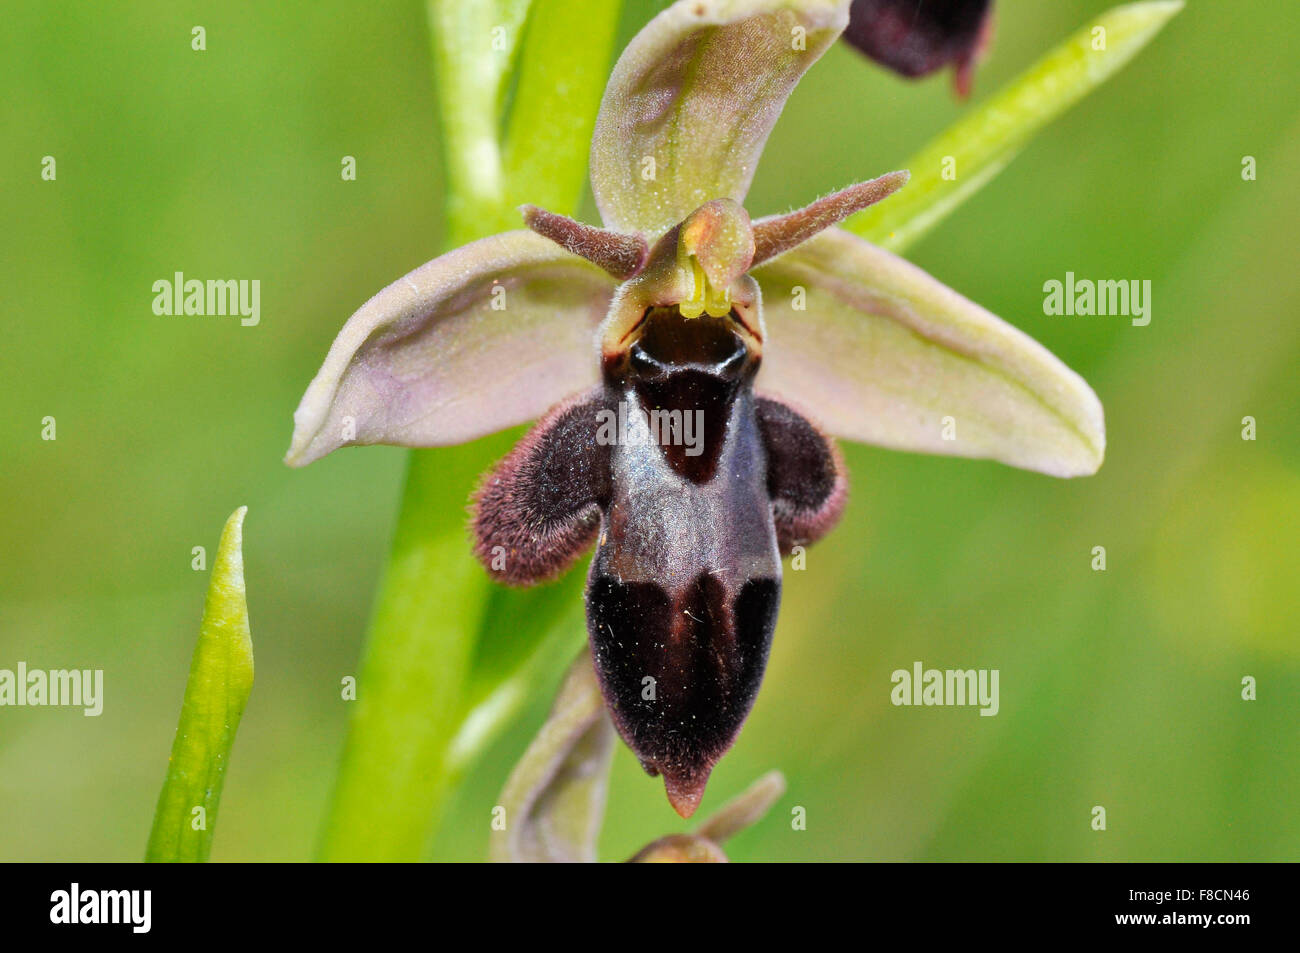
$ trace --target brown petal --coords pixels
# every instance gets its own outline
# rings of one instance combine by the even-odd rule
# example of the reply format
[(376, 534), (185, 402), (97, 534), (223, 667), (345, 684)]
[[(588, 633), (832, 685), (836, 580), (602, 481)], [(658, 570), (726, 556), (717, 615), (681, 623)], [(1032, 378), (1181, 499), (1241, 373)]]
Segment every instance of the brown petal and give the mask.
[(570, 252), (596, 264), (621, 281), (634, 276), (644, 268), (649, 252), (648, 244), (638, 235), (632, 235), (594, 227), (532, 205), (526, 205), (521, 208), (525, 222), (530, 229), (558, 244)]
[(806, 241), (827, 228), (891, 195), (909, 180), (908, 171), (895, 171), (866, 182), (859, 183), (817, 200), (804, 208), (782, 215), (765, 218), (753, 223), (754, 246), (753, 265), (756, 266)]

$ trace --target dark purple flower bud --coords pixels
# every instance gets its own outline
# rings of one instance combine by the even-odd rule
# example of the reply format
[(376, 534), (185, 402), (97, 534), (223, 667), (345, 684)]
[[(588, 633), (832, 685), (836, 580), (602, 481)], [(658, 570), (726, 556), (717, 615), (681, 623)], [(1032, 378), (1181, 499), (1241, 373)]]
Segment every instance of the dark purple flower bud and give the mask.
[(954, 81), (958, 94), (964, 97), (969, 93), (974, 66), (987, 44), (992, 30), (992, 0), (854, 0), (850, 10), (850, 22), (844, 36), (848, 42), (879, 63), (907, 77), (925, 76), (950, 64), (955, 65)]

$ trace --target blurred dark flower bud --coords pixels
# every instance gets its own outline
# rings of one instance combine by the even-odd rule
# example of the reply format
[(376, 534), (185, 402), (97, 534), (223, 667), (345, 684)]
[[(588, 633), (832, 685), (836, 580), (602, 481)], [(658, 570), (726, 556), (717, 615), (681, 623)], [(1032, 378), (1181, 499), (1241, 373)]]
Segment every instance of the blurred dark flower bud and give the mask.
[(907, 77), (922, 77), (951, 64), (955, 67), (954, 83), (959, 95), (964, 97), (969, 93), (974, 67), (986, 46), (992, 31), (992, 0), (854, 0), (844, 38), (867, 56)]

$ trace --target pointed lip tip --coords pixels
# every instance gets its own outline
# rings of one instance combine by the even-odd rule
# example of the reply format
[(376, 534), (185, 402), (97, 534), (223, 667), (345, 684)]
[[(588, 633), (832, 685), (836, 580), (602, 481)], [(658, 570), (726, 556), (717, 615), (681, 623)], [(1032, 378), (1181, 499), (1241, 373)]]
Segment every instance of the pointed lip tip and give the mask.
[(698, 808), (708, 783), (712, 766), (710, 765), (702, 772), (692, 775), (675, 775), (663, 771), (666, 797), (673, 808), (683, 819), (691, 818)]
[(667, 795), (669, 803), (677, 814), (685, 820), (689, 820), (694, 814), (698, 808), (702, 793), (692, 796), (668, 791)]

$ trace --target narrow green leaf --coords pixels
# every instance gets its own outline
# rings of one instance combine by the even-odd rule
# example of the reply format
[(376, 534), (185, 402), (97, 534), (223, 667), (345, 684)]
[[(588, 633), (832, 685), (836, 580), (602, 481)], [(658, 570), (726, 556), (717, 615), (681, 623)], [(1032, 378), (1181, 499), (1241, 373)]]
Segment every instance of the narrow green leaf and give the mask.
[[(847, 220), (845, 229), (897, 253), (911, 244), (999, 173), (1039, 130), (1110, 77), (1138, 53), (1183, 6), (1182, 0), (1152, 0), (1113, 8), (1079, 30), (996, 95), (946, 131), (902, 166), (912, 173), (909, 185), (889, 200)], [(943, 178), (946, 167), (954, 177)]]
[(530, 0), (427, 0), (447, 184), (446, 206), (450, 244), (454, 246), (519, 225), (519, 218), (507, 204), (499, 131), (508, 79), (518, 52)]
[(247, 507), (241, 507), (232, 514), (223, 529), (210, 582), (178, 726), (147, 849), (147, 862), (206, 861), (209, 855), (226, 768), (238, 725), (253, 684), (254, 663), (246, 601), (242, 551), (242, 526)]
[(507, 204), (512, 208), (528, 202), (551, 210), (577, 209), (586, 180), (591, 134), (608, 74), (622, 0), (532, 0), (520, 57), (520, 81), (511, 110), (505, 146)]

